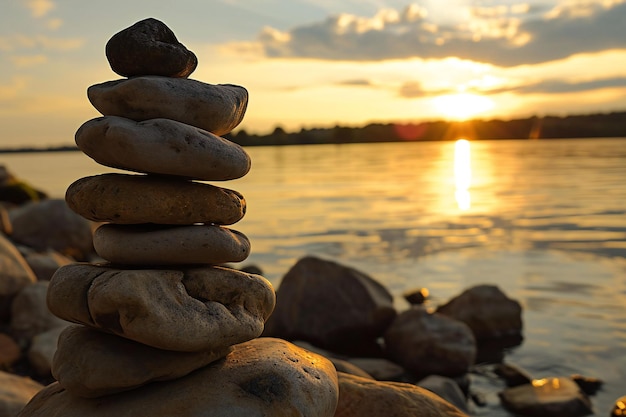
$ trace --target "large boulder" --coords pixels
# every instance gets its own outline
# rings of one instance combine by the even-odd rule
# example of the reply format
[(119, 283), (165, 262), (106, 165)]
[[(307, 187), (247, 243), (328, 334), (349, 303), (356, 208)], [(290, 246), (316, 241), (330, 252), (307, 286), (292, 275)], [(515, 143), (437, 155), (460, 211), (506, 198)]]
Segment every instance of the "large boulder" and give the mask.
[(23, 257), (13, 243), (6, 238), (0, 232), (0, 321), (5, 321), (9, 318), (11, 309), (12, 302), (17, 293), (27, 286), (34, 284), (37, 280), (36, 276)]
[(306, 257), (299, 260), (287, 273), (283, 278), (279, 288), (276, 308), (268, 323), (265, 334), (290, 340), (298, 339), (308, 341), (320, 347), (342, 353), (361, 355), (379, 353), (376, 341), (396, 315), (391, 294), (379, 283), (363, 273), (351, 268), (333, 262), (312, 257)]
[(478, 341), (497, 338), (520, 336), (522, 332), (522, 308), (518, 302), (507, 297), (497, 286), (489, 285), (479, 285), (468, 289), (442, 306), (438, 307), (437, 312), (461, 321), (467, 324), (472, 330)]
[(224, 358), (184, 377), (169, 381), (150, 384), (133, 390), (94, 399), (82, 398), (72, 395), (57, 383), (51, 384), (34, 397), (18, 416), (23, 417), (85, 417), (125, 417), (138, 415), (156, 417), (174, 416), (181, 417), (260, 417), (264, 416), (283, 417), (299, 416), (306, 417), (333, 417), (339, 396), (336, 370), (330, 361), (280, 339), (260, 338), (233, 347), (233, 352)]
[(29, 378), (23, 377), (0, 371), (0, 417), (15, 417), (31, 399), (35, 394), (41, 390), (44, 386)]
[(340, 394), (335, 417), (387, 417), (391, 416), (398, 417), (468, 417), (463, 412), (435, 394), (425, 389), (407, 383), (389, 382), (383, 382), (338, 372)]
[(544, 417), (542, 416), (559, 417), (577, 417), (593, 414), (592, 405), (587, 395), (583, 393), (578, 385), (571, 378), (563, 377), (551, 377), (532, 381), (532, 383), (509, 388), (499, 393), (502, 404), (507, 410), (518, 415)]
[(437, 313), (430, 313), (421, 308), (412, 308), (399, 314), (387, 330), (384, 336), (385, 344), (387, 353), (391, 359), (415, 374), (421, 376), (433, 374), (448, 376), (456, 376), (466, 373), (474, 363), (477, 351), (475, 338), (470, 328), (464, 323)]
[(39, 251), (44, 251), (51, 248), (64, 255), (80, 260), (86, 260), (93, 254), (92, 231), (90, 222), (70, 210), (65, 201), (61, 199), (51, 199), (40, 202), (29, 203), (9, 211), (9, 214), (13, 229), (11, 239), (16, 242), (33, 248)]

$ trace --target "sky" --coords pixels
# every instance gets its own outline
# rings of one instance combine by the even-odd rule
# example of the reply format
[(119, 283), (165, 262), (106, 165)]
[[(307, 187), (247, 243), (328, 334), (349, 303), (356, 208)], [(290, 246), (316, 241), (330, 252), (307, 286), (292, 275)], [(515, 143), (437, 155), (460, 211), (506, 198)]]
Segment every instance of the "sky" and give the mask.
[(291, 131), (318, 127), (361, 126), (370, 123), (406, 123), (432, 120), (509, 119), (533, 116), (580, 114), (626, 110), (626, 0), (431, 0), (411, 1), (389, 0), (114, 0), (89, 2), (82, 0), (0, 0), (0, 147), (72, 145), (75, 132), (82, 123), (100, 115), (88, 102), (85, 92), (90, 85), (121, 78), (110, 69), (103, 50), (110, 36), (144, 18), (154, 17), (171, 27), (179, 41), (198, 56), (199, 65), (190, 78), (211, 84), (229, 83), (245, 86), (250, 94), (249, 108), (239, 129), (263, 135), (278, 127)]

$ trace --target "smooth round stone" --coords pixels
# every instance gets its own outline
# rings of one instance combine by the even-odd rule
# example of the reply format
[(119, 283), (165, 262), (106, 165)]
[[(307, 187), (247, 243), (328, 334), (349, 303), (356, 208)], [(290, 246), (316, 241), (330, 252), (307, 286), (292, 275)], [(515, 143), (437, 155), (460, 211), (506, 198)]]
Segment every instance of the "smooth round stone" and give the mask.
[(88, 90), (88, 97), (93, 106), (104, 115), (120, 116), (139, 121), (158, 118), (164, 118), (174, 120), (200, 128), (220, 136), (229, 132), (237, 126), (244, 117), (248, 100), (248, 92), (244, 87), (228, 84), (213, 85), (190, 79), (174, 78), (155, 76), (142, 76), (129, 79), (111, 81), (90, 86)]
[(105, 52), (112, 70), (122, 76), (128, 77), (146, 75), (156, 75), (172, 77), (187, 77), (196, 69), (198, 62), (195, 54), (178, 41), (173, 31), (162, 22), (153, 18), (149, 18), (140, 21), (114, 35), (106, 44)]
[(78, 397), (93, 398), (114, 393), (130, 390), (154, 381), (165, 381), (180, 378), (225, 356), (232, 350), (228, 346), (217, 350), (207, 350), (196, 352), (179, 352), (154, 348), (114, 335), (91, 329), (85, 326), (73, 325), (64, 329), (59, 338), (52, 368), (52, 374), (62, 387)]
[(240, 262), (246, 259), (250, 252), (250, 243), (247, 237), (238, 231), (215, 225), (165, 226), (149, 225), (127, 225), (105, 224), (94, 231), (93, 241), (94, 247), (98, 255), (112, 263), (130, 265), (174, 265), (197, 264), (220, 264), (232, 262)]
[(224, 267), (206, 267), (183, 269), (120, 269), (109, 266), (78, 263), (61, 267), (54, 275), (49, 285), (47, 303), (52, 313), (65, 320), (103, 330), (158, 349), (189, 352), (215, 351), (258, 337), (262, 332), (265, 322), (273, 310), (275, 303), (275, 294), (271, 285), (265, 278)]
[(139, 122), (118, 116), (108, 116), (89, 120), (76, 131), (75, 140), (79, 149), (100, 164), (110, 167), (139, 172), (169, 175), (209, 181), (231, 180), (242, 177), (248, 173), (251, 163), (250, 158), (243, 148), (236, 144), (199, 128), (172, 120), (160, 118)]
[(228, 225), (238, 221), (245, 215), (246, 205), (243, 196), (235, 191), (206, 184), (183, 180), (157, 176), (114, 174), (113, 173), (82, 178), (70, 185), (66, 192), (65, 199), (72, 210), (87, 219), (98, 222), (112, 222), (118, 224), (136, 224), (149, 223), (175, 225), (190, 225), (197, 223)]
[(137, 389), (97, 399), (87, 399), (74, 396), (57, 383), (53, 383), (37, 394), (21, 413), (19, 417), (85, 417), (129, 417), (138, 415), (156, 417), (176, 416), (181, 417), (267, 417), (333, 417), (339, 397), (337, 375), (332, 364), (327, 359), (299, 348), (283, 340), (277, 339), (260, 338), (235, 346), (232, 352), (223, 359), (176, 380), (146, 385)]

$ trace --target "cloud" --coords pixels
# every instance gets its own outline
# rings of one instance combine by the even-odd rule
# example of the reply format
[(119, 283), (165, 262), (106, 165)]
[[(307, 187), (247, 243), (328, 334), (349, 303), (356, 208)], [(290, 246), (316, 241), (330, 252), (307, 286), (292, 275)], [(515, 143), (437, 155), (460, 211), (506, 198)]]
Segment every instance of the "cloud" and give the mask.
[(524, 94), (547, 93), (567, 93), (582, 92), (608, 88), (622, 88), (626, 87), (626, 77), (613, 77), (609, 78), (599, 79), (593, 80), (572, 82), (552, 79), (517, 87), (504, 88), (491, 90), (486, 93), (493, 94), (508, 92), (514, 92)]
[(26, 6), (31, 12), (32, 16), (36, 18), (40, 18), (45, 16), (52, 10), (56, 7), (55, 3), (51, 0), (25, 0), (24, 2)]
[(384, 9), (370, 18), (344, 14), (329, 17), (323, 21), (304, 26), (299, 26), (285, 32), (270, 28), (264, 29), (258, 40), (267, 57), (312, 58), (328, 60), (352, 60), (371, 61), (417, 57), (425, 59), (438, 59), (453, 57), (487, 63), (505, 67), (553, 61), (580, 53), (591, 53), (611, 49), (626, 48), (626, 37), (623, 32), (626, 22), (626, 0), (577, 0), (564, 2), (549, 10), (537, 8), (522, 4), (510, 6), (486, 7), (469, 9), (471, 19), (455, 24), (438, 25), (428, 18), (427, 11), (419, 6), (411, 5), (402, 10)]
[(28, 36), (18, 34), (4, 37), (0, 37), (0, 51), (9, 52), (18, 50), (31, 49), (53, 50), (58, 51), (65, 51), (78, 49), (84, 45), (86, 39), (78, 38), (59, 38), (43, 36)]
[(18, 68), (22, 69), (24, 68), (36, 66), (48, 62), (47, 56), (39, 54), (40, 55), (31, 55), (11, 56), (10, 59), (13, 64)]
[(4, 85), (0, 84), (0, 102), (10, 100), (18, 97), (21, 92), (27, 87), (29, 81), (27, 77), (14, 77), (10, 84)]

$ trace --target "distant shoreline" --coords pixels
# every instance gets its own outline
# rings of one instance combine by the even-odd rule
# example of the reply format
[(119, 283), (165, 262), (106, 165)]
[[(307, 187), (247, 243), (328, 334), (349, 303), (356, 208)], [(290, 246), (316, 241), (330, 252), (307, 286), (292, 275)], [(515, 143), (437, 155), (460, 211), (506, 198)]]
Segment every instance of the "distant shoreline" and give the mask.
[[(438, 121), (415, 123), (374, 123), (359, 127), (336, 126), (329, 128), (302, 129), (298, 132), (287, 132), (277, 126), (274, 131), (267, 135), (249, 134), (244, 130), (228, 134), (223, 137), (242, 146), (272, 146), (314, 144), (368, 143), (395, 142), (447, 141), (462, 138), (473, 140), (503, 140), (548, 139), (619, 138), (626, 138), (626, 111), (608, 113), (559, 117), (549, 116), (510, 120), (483, 120), (477, 119), (460, 122)], [(67, 152), (80, 150), (74, 145), (64, 145), (52, 147), (35, 147), (1, 148), (0, 153)]]

